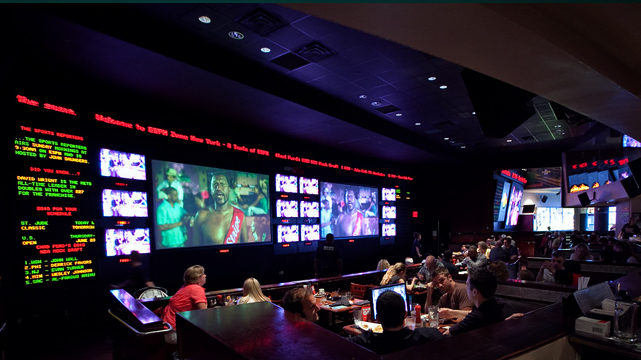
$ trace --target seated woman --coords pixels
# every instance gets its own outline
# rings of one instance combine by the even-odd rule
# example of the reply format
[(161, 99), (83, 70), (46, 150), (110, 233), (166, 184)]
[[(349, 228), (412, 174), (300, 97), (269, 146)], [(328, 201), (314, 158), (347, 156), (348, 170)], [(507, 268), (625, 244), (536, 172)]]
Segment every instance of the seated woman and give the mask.
[(613, 245), (614, 255), (614, 261), (621, 263), (625, 262), (626, 263), (639, 263), (638, 259), (637, 259), (632, 252), (632, 248), (628, 242), (618, 241)]
[(586, 243), (582, 242), (577, 244), (574, 248), (574, 253), (571, 254), (570, 259), (571, 260), (583, 260), (581, 261), (590, 260), (594, 260), (594, 258), (590, 253), (590, 251)]
[(489, 270), (495, 275), (498, 281), (507, 281), (509, 278), (508, 270), (506, 265), (504, 262), (500, 261), (494, 261), (488, 266)]
[(245, 280), (243, 287), (243, 295), (239, 300), (238, 304), (246, 304), (250, 303), (267, 301), (271, 302), (271, 300), (263, 294), (261, 289), (260, 284), (255, 278), (252, 277)]
[(169, 301), (169, 303), (165, 308), (163, 314), (163, 321), (168, 323), (173, 327), (173, 331), (165, 335), (165, 342), (172, 344), (176, 344), (177, 340), (175, 315), (179, 312), (202, 309), (207, 309), (207, 301), (204, 288), (202, 286), (206, 281), (205, 269), (199, 265), (195, 265), (188, 268), (183, 275), (184, 285), (178, 291)]
[(376, 269), (378, 271), (382, 270), (386, 270), (390, 267), (390, 263), (385, 259), (381, 259), (378, 263)]
[[(379, 285), (385, 285), (399, 283), (405, 283), (404, 279), (406, 272), (406, 265), (399, 262), (394, 265), (390, 267), (387, 271), (385, 275)], [(407, 290), (411, 290), (411, 286), (407, 283)]]

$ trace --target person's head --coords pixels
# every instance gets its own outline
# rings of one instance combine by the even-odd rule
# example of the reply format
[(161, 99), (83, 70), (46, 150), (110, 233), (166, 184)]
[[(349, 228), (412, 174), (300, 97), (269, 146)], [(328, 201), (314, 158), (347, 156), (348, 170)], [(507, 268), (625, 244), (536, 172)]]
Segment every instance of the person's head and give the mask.
[(133, 265), (133, 263), (141, 262), (141, 257), (140, 253), (136, 250), (132, 250), (130, 254), (130, 261)]
[(443, 261), (450, 262), (452, 257), (452, 251), (448, 249), (443, 252)]
[(413, 265), (414, 263), (414, 261), (412, 257), (406, 257), (405, 260), (405, 264), (408, 265)]
[(468, 297), (475, 303), (481, 303), (484, 301), (493, 297), (496, 291), (498, 283), (495, 275), (486, 267), (472, 267), (468, 269), (468, 278), (466, 284)]
[(579, 242), (574, 248), (574, 259), (577, 260), (587, 260), (590, 254), (590, 250), (585, 242)]
[(421, 240), (421, 234), (417, 232), (414, 232), (414, 239), (417, 240)]
[(389, 267), (387, 271), (383, 278), (381, 282), (381, 285), (385, 285), (389, 284), (392, 278), (396, 275), (397, 275), (402, 278), (404, 277), (406, 270), (406, 265), (403, 263), (399, 262)]
[(622, 260), (624, 261), (628, 261), (627, 260), (632, 254), (632, 249), (628, 242), (618, 241), (613, 245), (613, 248), (614, 252), (623, 254), (620, 256), (626, 258)]
[(206, 276), (204, 267), (199, 265), (195, 265), (188, 268), (185, 272), (183, 278), (185, 285), (193, 284), (204, 285), (206, 281)]
[(556, 251), (552, 253), (551, 258), (552, 265), (555, 271), (561, 270), (564, 269), (565, 256), (562, 252), (558, 251)]
[(214, 202), (218, 205), (223, 205), (227, 203), (229, 199), (231, 188), (229, 179), (226, 173), (215, 173), (211, 179), (210, 191), (212, 195)]
[(489, 270), (496, 276), (497, 280), (502, 281), (506, 281), (509, 279), (509, 275), (506, 264), (502, 261), (493, 261), (489, 266)]
[(167, 180), (170, 184), (177, 179), (178, 175), (176, 170), (172, 168), (168, 169), (165, 175), (166, 175)]
[(332, 233), (328, 233), (326, 236), (326, 243), (330, 245), (333, 244), (334, 240), (334, 235)]
[(448, 269), (444, 267), (442, 267), (435, 270), (433, 274), (432, 281), (438, 288), (443, 294), (453, 292), (455, 288), (455, 284)]
[(437, 264), (436, 259), (434, 256), (430, 255), (428, 257), (427, 255), (425, 262), (425, 266), (429, 271), (433, 271), (436, 267)]
[(328, 200), (324, 199), (321, 202), (322, 208), (326, 210), (329, 210), (330, 209), (330, 205)]
[(348, 211), (350, 212), (355, 209), (356, 205), (356, 198), (354, 189), (347, 189), (345, 192), (345, 203)]
[(488, 246), (486, 242), (484, 241), (479, 241), (478, 244), (478, 249), (482, 252), (480, 253), (485, 253), (485, 252), (488, 248)]
[(498, 248), (502, 247), (503, 243), (503, 241), (499, 239), (500, 240), (496, 240), (495, 243), (495, 247), (499, 247)]
[(531, 271), (527, 270), (520, 270), (517, 274), (517, 280), (526, 281), (535, 281), (535, 277), (533, 273)]
[(377, 317), (381, 324), (384, 330), (388, 328), (393, 328), (398, 327), (404, 324), (405, 315), (406, 311), (405, 306), (405, 301), (401, 295), (393, 291), (384, 291), (378, 298), (376, 304)]
[(476, 245), (470, 245), (467, 253), (470, 258), (476, 258), (478, 255), (477, 249)]
[(243, 285), (243, 296), (249, 296), (259, 301), (269, 301), (269, 298), (264, 295), (261, 289), (260, 284), (257, 279), (251, 277), (246, 279)]
[(165, 188), (161, 191), (164, 191), (167, 196), (168, 201), (173, 204), (178, 202), (179, 200), (178, 193), (176, 189), (172, 187), (169, 187)]
[(378, 262), (376, 270), (378, 271), (383, 270), (387, 270), (390, 266), (390, 265), (389, 261), (385, 259), (382, 259)]
[(303, 319), (314, 322), (318, 320), (318, 313), (319, 308), (316, 304), (316, 300), (310, 289), (300, 288), (294, 288), (285, 293), (282, 300), (282, 306), (285, 310), (298, 315)]
[(631, 217), (630, 219), (629, 217), (629, 225), (633, 225), (637, 223), (636, 222), (635, 218)]

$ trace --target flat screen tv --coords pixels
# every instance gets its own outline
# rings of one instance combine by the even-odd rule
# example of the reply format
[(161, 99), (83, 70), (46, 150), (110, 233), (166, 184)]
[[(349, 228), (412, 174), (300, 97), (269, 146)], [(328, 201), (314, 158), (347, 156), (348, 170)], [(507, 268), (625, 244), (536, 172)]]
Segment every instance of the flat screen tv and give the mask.
[(300, 225), (301, 235), (301, 241), (315, 241), (320, 240), (320, 224), (302, 224)]
[(275, 192), (292, 193), (298, 193), (298, 177), (295, 175), (291, 175), (275, 174)]
[(375, 287), (369, 289), (369, 297), (371, 304), (371, 308), (374, 320), (377, 320), (377, 316), (376, 305), (378, 299), (380, 295), (387, 291), (393, 291), (401, 295), (405, 302), (405, 310), (407, 311), (409, 310), (409, 306), (407, 302), (407, 296), (406, 287), (405, 283), (397, 283), (395, 284), (387, 285)]
[(280, 243), (299, 242), (299, 225), (277, 225), (277, 242)]
[(396, 236), (396, 224), (394, 223), (385, 223), (383, 224), (382, 225), (382, 236), (387, 237)]
[(320, 215), (320, 203), (317, 201), (300, 201), (300, 217), (303, 218), (318, 218)]
[(100, 151), (100, 165), (101, 175), (107, 177), (114, 177), (126, 179), (146, 180), (146, 168), (145, 155), (123, 152), (102, 148)]
[(382, 188), (382, 200), (385, 201), (395, 201), (396, 199), (396, 189), (394, 188)]
[[(152, 169), (155, 192), (154, 196), (155, 222), (156, 228), (154, 240), (157, 249), (169, 249), (185, 247), (214, 246), (231, 246), (241, 244), (272, 244), (272, 229), (269, 175), (250, 172), (230, 170), (190, 164), (152, 160)], [(171, 199), (167, 196), (167, 192), (172, 193), (175, 188), (183, 189), (183, 199), (172, 203)], [(181, 221), (191, 226), (176, 226), (170, 225)], [(168, 174), (177, 176), (168, 178)]]
[(300, 186), (299, 193), (301, 194), (318, 195), (319, 193), (319, 180), (317, 179), (312, 178), (300, 177), (299, 182)]
[(295, 218), (299, 217), (299, 213), (298, 202), (297, 200), (292, 200), (276, 199), (276, 216), (280, 218), (280, 217)]
[(325, 215), (321, 217), (321, 223), (326, 224), (323, 233), (331, 233), (337, 238), (379, 236), (378, 189), (374, 187), (360, 186), (325, 182), (321, 182), (321, 202), (326, 199), (328, 203), (326, 206), (331, 210), (331, 214), (326, 215), (333, 221), (325, 221)]
[(511, 183), (507, 182), (503, 182), (502, 193), (500, 201), (497, 221), (505, 221), (505, 219), (509, 202), (509, 199), (511, 187)]
[(128, 255), (135, 250), (142, 254), (147, 254), (151, 252), (150, 241), (150, 233), (149, 228), (138, 228), (134, 229), (106, 229), (105, 232), (106, 256), (114, 256)]
[(506, 227), (513, 227), (517, 225), (518, 221), (519, 212), (523, 193), (523, 187), (513, 184), (508, 207), (507, 214), (506, 222), (505, 223)]
[(102, 202), (103, 216), (108, 217), (148, 217), (148, 209), (147, 194), (146, 192), (103, 189), (102, 196)]
[(629, 136), (624, 134), (622, 137), (622, 147), (641, 147), (641, 142)]
[(382, 206), (382, 218), (385, 219), (396, 219), (396, 206)]

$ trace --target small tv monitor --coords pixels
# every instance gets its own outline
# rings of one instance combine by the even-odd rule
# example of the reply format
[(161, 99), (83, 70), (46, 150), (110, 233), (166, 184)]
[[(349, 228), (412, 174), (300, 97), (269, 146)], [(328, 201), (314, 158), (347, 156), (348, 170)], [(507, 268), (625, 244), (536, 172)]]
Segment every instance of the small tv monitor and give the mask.
[(299, 242), (299, 229), (298, 225), (277, 225), (277, 243)]
[(512, 189), (509, 202), (509, 206), (507, 212), (507, 217), (505, 223), (507, 227), (513, 227), (517, 225), (518, 220), (519, 210), (521, 206), (521, 202), (523, 193), (523, 188), (515, 185), (511, 187)]
[(298, 193), (298, 177), (295, 175), (291, 175), (275, 174), (275, 188), (276, 192), (291, 193)]
[(378, 202), (380, 195), (378, 188), (364, 186), (324, 182), (320, 182), (321, 193), (320, 200), (323, 204), (327, 204), (332, 216), (336, 221), (325, 221), (324, 211), (321, 212), (321, 223), (327, 224), (323, 229), (323, 236), (331, 232), (336, 239), (372, 236), (379, 236), (380, 230), (379, 222), (380, 216)]
[(133, 250), (137, 251), (141, 254), (147, 254), (151, 252), (150, 241), (150, 235), (149, 228), (138, 228), (134, 229), (105, 229), (106, 256), (113, 256), (130, 255)]
[(299, 193), (301, 194), (318, 195), (319, 193), (319, 180), (317, 179), (312, 178), (300, 177), (300, 183), (299, 181), (300, 186), (300, 190)]
[(382, 218), (385, 219), (396, 219), (396, 206), (382, 206)]
[(293, 200), (276, 199), (276, 209), (277, 213), (276, 216), (279, 217), (296, 218), (299, 216), (298, 201)]
[(303, 218), (318, 218), (320, 215), (320, 202), (316, 201), (300, 201), (300, 217)]
[(406, 287), (405, 283), (397, 283), (393, 284), (375, 287), (370, 289), (370, 298), (372, 313), (375, 321), (377, 318), (377, 314), (376, 307), (377, 301), (381, 294), (387, 291), (393, 291), (401, 295), (404, 300), (405, 304), (405, 310), (408, 311), (409, 306), (407, 302), (407, 296)]
[(104, 189), (102, 195), (103, 216), (108, 217), (148, 217), (148, 212), (147, 193), (145, 192), (131, 191)]
[(396, 236), (396, 224), (392, 223), (391, 224), (387, 223), (383, 223), (385, 224), (382, 224), (382, 236), (387, 237)]
[(315, 241), (320, 240), (320, 224), (302, 224), (300, 225), (301, 237), (301, 241)]
[(396, 199), (396, 189), (392, 188), (382, 188), (382, 200), (385, 201), (395, 201)]
[(629, 136), (624, 134), (622, 137), (622, 147), (641, 147), (641, 142)]
[(100, 167), (101, 175), (105, 177), (114, 177), (126, 179), (146, 180), (146, 167), (145, 156), (139, 154), (123, 152), (102, 148), (100, 151)]

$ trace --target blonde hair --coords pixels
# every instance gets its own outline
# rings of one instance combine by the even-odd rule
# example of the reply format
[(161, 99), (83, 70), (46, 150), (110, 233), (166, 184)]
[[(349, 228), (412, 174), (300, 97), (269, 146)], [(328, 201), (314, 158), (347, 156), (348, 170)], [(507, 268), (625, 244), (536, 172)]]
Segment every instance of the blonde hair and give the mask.
[(201, 276), (205, 273), (204, 267), (203, 267), (199, 265), (195, 265), (190, 267), (185, 271), (183, 278), (185, 284), (198, 284)]
[(250, 303), (266, 301), (272, 301), (263, 294), (261, 289), (260, 284), (257, 279), (251, 277), (246, 279), (243, 285), (243, 297), (239, 300), (239, 304), (243, 304)]
[(377, 271), (384, 270), (388, 269), (390, 267), (390, 263), (385, 259), (381, 259), (378, 263), (376, 269)]
[(406, 271), (406, 265), (400, 262), (399, 262), (389, 268), (383, 278), (380, 284), (381, 285), (385, 285), (389, 284), (390, 281), (394, 275), (397, 275)]

